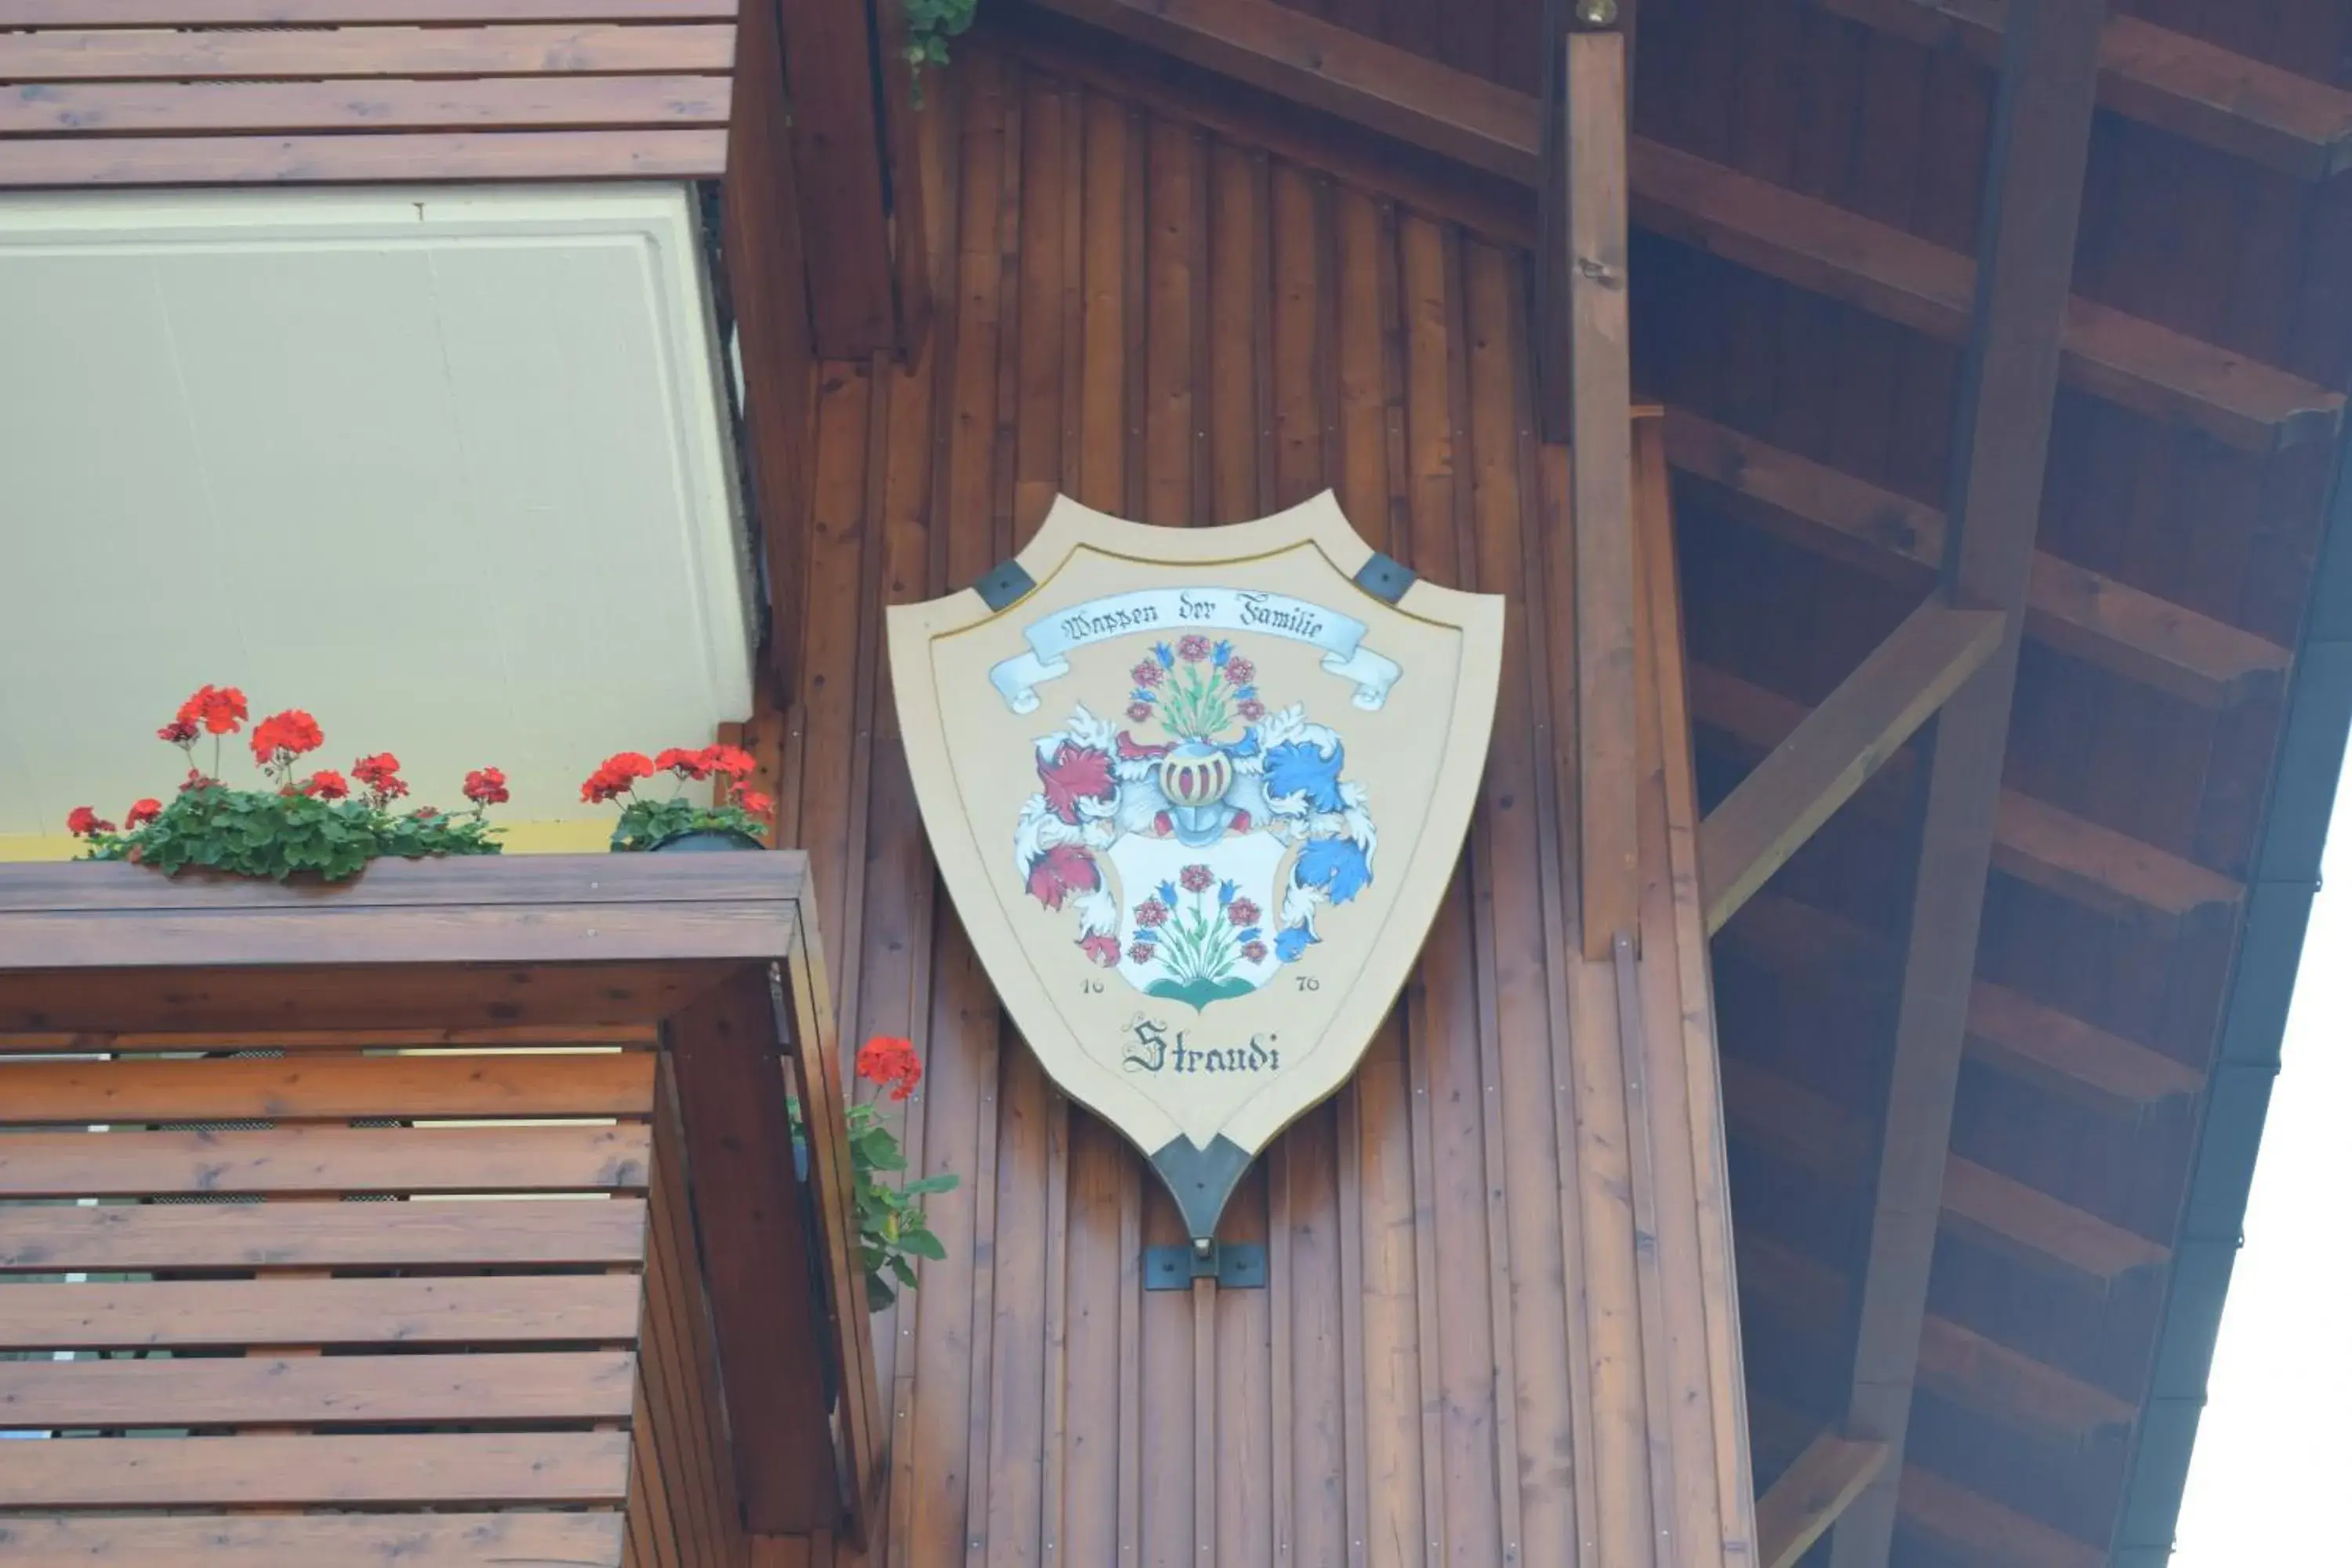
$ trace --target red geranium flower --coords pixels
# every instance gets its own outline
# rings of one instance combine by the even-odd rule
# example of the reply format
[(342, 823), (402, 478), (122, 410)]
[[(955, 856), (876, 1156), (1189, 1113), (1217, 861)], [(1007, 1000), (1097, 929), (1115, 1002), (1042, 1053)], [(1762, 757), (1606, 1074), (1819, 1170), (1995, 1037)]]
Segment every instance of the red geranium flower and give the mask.
[(288, 710), (261, 721), (255, 729), (249, 742), (257, 761), (266, 764), (275, 759), (282, 763), (316, 749), (322, 742), (322, 732), (311, 715), (301, 710)]
[(200, 722), (205, 731), (217, 735), (236, 732), (247, 714), (247, 700), (240, 689), (234, 688), (216, 688), (208, 684), (202, 687), (183, 703), (176, 715), (177, 724), (187, 725)]
[(732, 803), (754, 817), (767, 818), (774, 809), (772, 797), (738, 784), (730, 794)]
[(179, 793), (184, 794), (213, 785), (217, 782), (205, 775), (197, 769), (190, 767), (185, 779), (179, 788)]
[(300, 786), (300, 793), (326, 800), (339, 800), (346, 798), (350, 793), (350, 785), (342, 773), (334, 770), (319, 770)]
[(93, 808), (85, 805), (73, 808), (67, 819), (67, 826), (70, 835), (79, 837), (93, 837), (100, 833), (110, 833), (115, 830), (112, 823), (98, 817)]
[(680, 779), (699, 780), (708, 777), (709, 771), (703, 752), (672, 747), (662, 751), (654, 759), (655, 770), (675, 773)]
[(1211, 644), (1206, 637), (1196, 633), (1180, 637), (1177, 647), (1178, 657), (1183, 660), (1196, 662), (1209, 658), (1212, 652)]
[(200, 733), (199, 726), (194, 721), (184, 719), (177, 719), (158, 730), (157, 735), (160, 740), (184, 747), (192, 746)]
[(1082, 799), (1099, 800), (1113, 795), (1110, 755), (1107, 751), (1063, 742), (1050, 763), (1040, 761), (1038, 769), (1047, 806), (1066, 824), (1078, 821), (1077, 802)]
[(1087, 955), (1104, 968), (1116, 967), (1120, 951), (1117, 937), (1098, 933), (1084, 938), (1080, 944)]
[(151, 797), (139, 800), (130, 808), (125, 820), (128, 826), (136, 827), (156, 819), (162, 815), (163, 807), (160, 801)]
[(1234, 926), (1244, 928), (1258, 924), (1261, 913), (1260, 908), (1250, 898), (1237, 898), (1228, 906), (1227, 914)]
[(741, 748), (715, 743), (700, 752), (699, 760), (706, 771), (735, 780), (748, 778), (758, 770), (756, 760)]
[(1027, 890), (1049, 910), (1060, 910), (1069, 891), (1089, 891), (1100, 886), (1100, 874), (1091, 857), (1081, 847), (1064, 843), (1049, 848), (1033, 863), (1028, 873)]
[(369, 789), (379, 805), (409, 794), (409, 786), (396, 776), (400, 764), (395, 755), (383, 752), (355, 761), (352, 770), (352, 775)]
[(1214, 882), (1214, 876), (1205, 864), (1194, 864), (1183, 868), (1180, 874), (1181, 885), (1188, 891), (1197, 893), (1207, 890)]
[(871, 1037), (858, 1051), (856, 1068), (857, 1075), (877, 1085), (889, 1087), (889, 1098), (897, 1102), (909, 1099), (923, 1077), (923, 1067), (908, 1038), (878, 1036)]
[(652, 760), (638, 752), (620, 752), (610, 757), (583, 784), (581, 799), (593, 803), (608, 802), (630, 792), (635, 780), (649, 776), (656, 769)]
[(500, 804), (509, 801), (510, 795), (503, 772), (495, 766), (469, 772), (466, 776), (463, 787), (465, 797), (479, 805)]

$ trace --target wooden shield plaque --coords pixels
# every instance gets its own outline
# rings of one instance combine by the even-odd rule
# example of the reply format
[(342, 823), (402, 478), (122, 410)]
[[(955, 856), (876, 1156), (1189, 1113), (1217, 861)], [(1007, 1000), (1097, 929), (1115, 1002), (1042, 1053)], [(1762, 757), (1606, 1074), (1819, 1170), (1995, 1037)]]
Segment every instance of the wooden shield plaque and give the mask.
[(1234, 527), (1175, 531), (1119, 521), (1059, 498), (1031, 545), (973, 589), (888, 612), (891, 666), (907, 753), (930, 842), (966, 929), (1003, 1001), (1052, 1078), (1151, 1156), (1197, 1239), (1210, 1238), (1229, 1193), (1254, 1155), (1350, 1073), (1408, 975), (1451, 876), (1477, 795), (1497, 694), (1504, 600), (1424, 584), (1359, 539), (1328, 493), (1278, 515)]

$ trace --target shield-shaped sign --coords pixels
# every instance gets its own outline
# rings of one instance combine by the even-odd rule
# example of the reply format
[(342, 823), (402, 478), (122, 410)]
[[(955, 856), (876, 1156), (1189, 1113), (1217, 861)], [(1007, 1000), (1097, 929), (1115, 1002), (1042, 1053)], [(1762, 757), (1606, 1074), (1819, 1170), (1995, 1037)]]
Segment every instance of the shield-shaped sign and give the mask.
[(1474, 806), (1495, 713), (1504, 601), (1425, 584), (1360, 540), (1328, 493), (1276, 516), (1233, 527), (1172, 531), (1116, 520), (1059, 498), (1032, 544), (973, 589), (889, 612), (891, 666), (908, 759), (934, 852), (977, 952), (1046, 1071), (1152, 1157), (1198, 1239), (1206, 1240), (1247, 1163), (1289, 1121), (1333, 1091), (1351, 1071), (1405, 980), (1444, 893)]

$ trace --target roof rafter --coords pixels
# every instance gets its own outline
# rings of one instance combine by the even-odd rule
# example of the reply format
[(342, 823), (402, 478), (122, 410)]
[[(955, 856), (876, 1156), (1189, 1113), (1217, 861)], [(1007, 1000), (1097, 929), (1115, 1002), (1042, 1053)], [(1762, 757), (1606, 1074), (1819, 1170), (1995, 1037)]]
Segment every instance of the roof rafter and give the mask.
[[(1899, 1461), (1907, 1430), (1936, 1237), (1947, 1202), (1947, 1159), (1986, 885), (1990, 869), (2053, 416), (2095, 97), (2104, 0), (2023, 0), (2011, 17), (1992, 123), (1975, 299), (1957, 402), (1945, 585), (1955, 599), (2000, 607), (2011, 623), (2000, 648), (1938, 714), (1929, 770), (1859, 1318), (1846, 1434), (1887, 1443)], [(1831, 1568), (1882, 1568), (1891, 1551), (1900, 1479), (1882, 1477), (1848, 1511), (1831, 1536)]]
[(1708, 931), (1714, 932), (1979, 669), (2000, 643), (2005, 620), (1998, 612), (1958, 609), (1933, 598), (1917, 608), (1819, 706), (1790, 729), (1739, 785), (1703, 820), (1699, 833), (1702, 898)]
[(1888, 1456), (1885, 1445), (1851, 1441), (1832, 1432), (1822, 1432), (1758, 1501), (1759, 1560), (1764, 1568), (1791, 1568), (1884, 1468)]
[[(1532, 188), (1540, 177), (1541, 108), (1537, 99), (1265, 0), (1025, 0), (1029, 5), (1112, 31), (1232, 79)], [(1792, 284), (1949, 342), (1961, 341), (1969, 321), (1975, 266), (1964, 253), (1640, 136), (1628, 142), (1633, 223)], [(2063, 374), (2070, 384), (2158, 420), (2189, 425), (2231, 447), (2260, 454), (2333, 434), (2344, 405), (2343, 396), (2290, 374), (2085, 299), (2065, 303)]]
[[(2307, 181), (2324, 179), (2352, 166), (2352, 93), (2119, 12), (2105, 24), (2101, 48), (2100, 105), (2122, 115)], [(1989, 63), (1998, 59), (2005, 17), (2003, 0), (1811, 0), (1820, 8), (1931, 47), (1959, 47)]]

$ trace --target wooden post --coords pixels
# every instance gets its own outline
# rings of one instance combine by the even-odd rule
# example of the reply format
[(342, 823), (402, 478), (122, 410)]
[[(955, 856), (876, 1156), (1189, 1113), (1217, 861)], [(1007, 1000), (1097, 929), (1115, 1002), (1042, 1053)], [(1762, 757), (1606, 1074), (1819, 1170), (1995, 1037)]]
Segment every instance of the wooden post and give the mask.
[(1566, 219), (1565, 294), (1570, 342), (1570, 426), (1573, 448), (1570, 522), (1574, 545), (1579, 814), (1582, 947), (1589, 959), (1609, 958), (1614, 936), (1638, 932), (1634, 646), (1635, 595), (1629, 338), (1624, 39), (1612, 31), (1571, 31), (1563, 43), (1559, 205)]
[(1875, 1568), (1888, 1559), (1937, 1228), (2032, 565), (2095, 94), (2104, 0), (2020, 0), (2011, 7), (1990, 155), (1974, 310), (1956, 413), (1945, 586), (1957, 600), (2000, 608), (2009, 618), (2000, 646), (1937, 720), (1865, 1278), (1863, 1286), (1846, 1436), (1888, 1444), (1889, 1462), (1832, 1534), (1832, 1568)]

